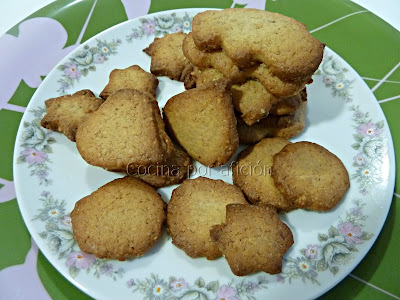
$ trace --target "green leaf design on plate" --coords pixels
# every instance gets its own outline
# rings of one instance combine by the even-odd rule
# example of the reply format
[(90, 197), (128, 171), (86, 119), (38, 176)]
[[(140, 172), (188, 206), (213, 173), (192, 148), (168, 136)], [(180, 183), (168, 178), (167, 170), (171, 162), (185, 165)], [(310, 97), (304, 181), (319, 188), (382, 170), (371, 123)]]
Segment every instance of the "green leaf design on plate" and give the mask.
[(203, 278), (201, 277), (199, 277), (194, 283), (195, 285), (201, 288), (203, 288), (205, 286), (205, 282)]
[(320, 272), (324, 271), (328, 269), (328, 265), (325, 263), (324, 259), (322, 259), (318, 261), (317, 266), (317, 270)]
[(219, 282), (217, 281), (212, 281), (210, 282), (206, 285), (206, 289), (215, 293), (219, 288)]
[(44, 145), (43, 148), (43, 152), (48, 153), (52, 153), (52, 150), (51, 146), (47, 145)]
[(370, 240), (374, 235), (371, 233), (363, 231), (361, 237), (361, 239), (366, 240)]
[(353, 134), (354, 139), (359, 143), (361, 143), (363, 139), (363, 135), (359, 134)]
[(47, 139), (47, 143), (50, 144), (52, 144), (56, 142), (56, 140), (52, 137), (51, 137)]
[(329, 237), (333, 237), (341, 235), (340, 234), (337, 228), (336, 228), (332, 226), (331, 226), (328, 231)]
[(322, 234), (318, 234), (318, 240), (321, 242), (326, 241), (328, 239), (328, 235)]
[(22, 155), (17, 158), (17, 163), (20, 164), (25, 162), (26, 160), (26, 156), (22, 156)]
[(335, 276), (338, 272), (339, 270), (339, 267), (335, 266), (334, 266), (329, 269)]

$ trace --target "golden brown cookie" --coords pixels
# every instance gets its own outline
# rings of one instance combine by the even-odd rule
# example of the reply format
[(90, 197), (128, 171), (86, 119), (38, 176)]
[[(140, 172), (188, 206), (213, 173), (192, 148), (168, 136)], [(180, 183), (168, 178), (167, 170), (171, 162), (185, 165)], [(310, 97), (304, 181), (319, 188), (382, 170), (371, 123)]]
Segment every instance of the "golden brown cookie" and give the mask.
[(175, 153), (171, 157), (167, 158), (165, 164), (155, 165), (151, 165), (144, 168), (140, 168), (135, 170), (132, 168), (128, 168), (128, 173), (132, 176), (140, 179), (144, 181), (154, 187), (159, 188), (180, 183), (184, 180), (188, 178), (190, 174), (193, 170), (193, 166), (191, 162), (191, 159), (187, 153), (179, 148), (175, 148)]
[(240, 189), (221, 180), (214, 180), (202, 177), (184, 181), (178, 188), (173, 191), (167, 210), (167, 229), (171, 236), (173, 244), (184, 251), (189, 256), (193, 258), (200, 257), (205, 257), (210, 261), (222, 255), (218, 248), (210, 238), (210, 230), (211, 226), (220, 224), (225, 221), (226, 209), (226, 205), (233, 203), (238, 203), (248, 205)]
[[(283, 101), (283, 99), (275, 97), (275, 96), (268, 92), (262, 84), (255, 80), (249, 80), (241, 84), (232, 84), (231, 89), (232, 99), (234, 107), (241, 115), (246, 124), (251, 125), (257, 122), (264, 117), (268, 115), (271, 108), (275, 105)], [(220, 72), (213, 68), (201, 69), (197, 67), (194, 67), (190, 75), (194, 80), (196, 86), (198, 87), (212, 81), (218, 80), (225, 77)]]
[(286, 145), (279, 153), (275, 154), (273, 159), (272, 176), (276, 186), (284, 196), (296, 206), (302, 208), (319, 211), (323, 211), (330, 210), (339, 203), (350, 186), (349, 176), (345, 167), (339, 158), (323, 147), (314, 143), (308, 142), (299, 142)]
[(266, 137), (279, 137), (287, 139), (294, 137), (300, 133), (305, 128), (306, 111), (307, 101), (303, 101), (292, 115), (286, 115), (282, 116), (270, 115), (264, 118), (250, 126), (245, 123), (238, 115), (237, 120), (237, 128), (239, 139), (241, 144), (254, 144)]
[(168, 34), (161, 38), (155, 38), (153, 42), (149, 46), (149, 47), (143, 50), (147, 54), (151, 57), (151, 65), (150, 69), (153, 74), (157, 76), (167, 76), (174, 80), (180, 80), (183, 71), (188, 63), (184, 55), (183, 56), (182, 45), (183, 41), (187, 34), (182, 32)]
[(93, 254), (100, 258), (123, 260), (143, 255), (156, 244), (161, 235), (162, 226), (165, 219), (165, 204), (158, 193), (147, 184), (137, 178), (125, 177), (113, 181), (101, 187), (96, 191), (80, 200), (76, 203), (71, 215), (73, 235), (82, 251)]
[(145, 167), (150, 165), (163, 164), (174, 152), (174, 147), (171, 141), (165, 132), (163, 120), (162, 120), (156, 99), (147, 93), (144, 93), (137, 90), (127, 89), (122, 89), (111, 95), (100, 108), (85, 119), (83, 123), (79, 126), (76, 136), (76, 144), (79, 152), (85, 161), (92, 165), (101, 167), (111, 171), (119, 171), (126, 172), (127, 166), (133, 168), (141, 166)]
[(251, 125), (259, 121), (268, 115), (272, 107), (277, 104), (283, 101), (276, 97), (267, 91), (264, 86), (257, 81), (253, 80), (249, 80), (243, 84), (237, 85), (232, 85), (231, 91), (232, 93), (232, 98), (234, 106), (237, 111), (241, 112), (241, 117), (247, 125)]
[(110, 74), (108, 83), (100, 94), (100, 98), (106, 99), (113, 93), (121, 89), (135, 89), (144, 92), (146, 92), (154, 96), (156, 95), (155, 92), (158, 85), (158, 81), (157, 77), (152, 74), (145, 71), (137, 65), (134, 65), (124, 69), (114, 69)]
[(104, 101), (104, 100), (96, 98), (94, 94), (89, 90), (81, 90), (71, 95), (67, 95), (55, 98), (49, 99), (45, 101), (47, 112), (41, 121), (41, 126), (48, 129), (60, 132), (67, 136), (71, 141), (75, 141), (76, 132), (78, 127), (85, 118), (94, 111), (96, 111)]
[(272, 115), (282, 116), (283, 115), (290, 115), (294, 113), (304, 101), (308, 101), (307, 100), (306, 88), (299, 93), (299, 94), (286, 98), (281, 101), (278, 102), (272, 106), (269, 112)]
[(271, 176), (271, 170), (273, 162), (273, 156), (281, 150), (285, 146), (291, 142), (288, 140), (276, 137), (277, 138), (265, 138), (255, 145), (246, 149), (239, 154), (236, 163), (232, 168), (233, 180), (234, 184), (241, 188), (249, 201), (254, 204), (269, 204), (281, 211), (288, 211), (295, 208), (293, 204), (285, 198), (279, 190), (275, 187), (273, 178)]
[(209, 83), (198, 88), (192, 89), (179, 94), (169, 99), (163, 110), (164, 112), (164, 118), (168, 132), (188, 153), (192, 158), (207, 166), (212, 167), (220, 166), (226, 163), (234, 154), (238, 146), (238, 138), (236, 128), (236, 120), (229, 91), (229, 85), (226, 80), (222, 80)]
[(304, 24), (289, 17), (283, 15), (262, 10), (252, 9), (231, 8), (223, 10), (210, 10), (197, 14), (193, 19), (192, 25), (193, 29), (192, 33), (194, 42), (199, 49), (206, 52), (223, 49), (227, 56), (233, 60), (238, 67), (246, 67), (259, 62), (263, 63), (276, 75), (283, 79), (294, 80), (310, 77), (317, 69), (322, 59), (324, 46), (320, 41), (312, 36)]
[(279, 97), (288, 97), (297, 94), (309, 82), (311, 78), (310, 76), (296, 79), (297, 80), (284, 79), (277, 76), (263, 63), (246, 68), (240, 68), (228, 57), (224, 51), (208, 52), (203, 52), (196, 47), (191, 33), (185, 39), (183, 43), (183, 51), (185, 55), (192, 64), (203, 69), (209, 68), (210, 67), (217, 70), (226, 78), (230, 80), (234, 83), (243, 83), (250, 79), (254, 79), (258, 81), (273, 95)]
[(225, 53), (221, 51), (209, 52), (204, 52), (198, 49), (194, 42), (192, 33), (189, 33), (183, 41), (182, 49), (185, 56), (192, 64), (203, 69), (211, 67), (217, 70), (225, 77), (231, 80), (236, 81), (242, 81), (245, 79), (239, 67), (237, 67), (234, 63)]
[(199, 87), (212, 81), (216, 81), (217, 80), (222, 79), (225, 77), (219, 71), (213, 68), (200, 68), (193, 65), (192, 64), (191, 72), (188, 72), (187, 76), (189, 76), (192, 80), (187, 81), (193, 84), (189, 85), (187, 85), (185, 80), (184, 79), (186, 89), (190, 89), (195, 87)]
[(283, 256), (294, 242), (292, 233), (288, 226), (280, 220), (275, 208), (269, 205), (253, 205), (229, 204), (226, 208), (226, 220), (224, 224), (214, 226), (210, 231), (212, 240), (217, 244), (219, 249), (225, 257), (233, 273), (238, 276), (244, 276), (257, 271), (261, 271), (273, 274), (281, 273)]

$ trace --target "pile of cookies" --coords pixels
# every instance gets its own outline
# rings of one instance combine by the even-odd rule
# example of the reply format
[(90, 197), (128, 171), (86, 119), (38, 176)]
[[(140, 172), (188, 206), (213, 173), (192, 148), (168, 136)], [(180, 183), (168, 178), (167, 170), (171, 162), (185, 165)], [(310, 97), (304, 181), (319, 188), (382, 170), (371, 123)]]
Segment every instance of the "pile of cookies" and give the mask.
[[(82, 250), (102, 258), (123, 260), (142, 255), (154, 245), (161, 235), (162, 226), (165, 221), (173, 243), (191, 257), (205, 257), (212, 261), (223, 254), (235, 275), (242, 276), (261, 270), (272, 274), (281, 272), (283, 256), (294, 242), (292, 232), (279, 218), (278, 212), (286, 212), (298, 208), (322, 211), (333, 208), (342, 198), (349, 186), (347, 171), (339, 159), (321, 146), (309, 142), (291, 143), (288, 139), (298, 134), (304, 127), (307, 98), (305, 87), (322, 59), (324, 45), (311, 36), (304, 25), (290, 18), (278, 14), (252, 9), (229, 9), (220, 11), (207, 11), (194, 16), (192, 34), (176, 33), (157, 38), (144, 50), (151, 58), (150, 74), (136, 65), (112, 71), (107, 84), (97, 98), (89, 89), (46, 101), (47, 113), (42, 122), (43, 127), (61, 132), (76, 143), (78, 151), (87, 163), (107, 170), (131, 175), (110, 182), (77, 202), (71, 215), (74, 237)], [(234, 185), (206, 178), (187, 179), (193, 169), (191, 158), (210, 168), (225, 165), (237, 151), (239, 144), (257, 144), (239, 154), (237, 162), (232, 166)], [(158, 80), (156, 76), (166, 76), (183, 82), (187, 90), (170, 98), (164, 107), (162, 117), (155, 97)], [(163, 202), (155, 188), (181, 183), (173, 192), (168, 205)], [(252, 168), (256, 164), (262, 169), (261, 173)]]
[(47, 112), (41, 122), (43, 127), (64, 133), (72, 141), (76, 141), (77, 148), (82, 157), (87, 163), (115, 172), (124, 172), (141, 179), (157, 188), (179, 183), (188, 176), (192, 169), (191, 159), (179, 146), (175, 146), (165, 131), (165, 126), (159, 111), (158, 103), (155, 97), (158, 80), (156, 76), (145, 71), (136, 64), (125, 69), (116, 69), (111, 72), (109, 82), (100, 93), (101, 99), (95, 97), (91, 91), (87, 90), (79, 91), (73, 94), (50, 99), (45, 101)]

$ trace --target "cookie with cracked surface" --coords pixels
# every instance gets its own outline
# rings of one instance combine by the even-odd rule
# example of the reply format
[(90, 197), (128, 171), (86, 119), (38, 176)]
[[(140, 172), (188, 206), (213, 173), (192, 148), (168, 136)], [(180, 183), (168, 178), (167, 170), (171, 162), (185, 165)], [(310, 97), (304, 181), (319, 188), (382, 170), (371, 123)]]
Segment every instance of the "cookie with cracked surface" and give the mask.
[[(249, 80), (241, 84), (232, 84), (231, 89), (232, 99), (234, 107), (241, 115), (246, 124), (251, 125), (268, 115), (270, 110), (276, 105), (285, 100), (276, 97), (268, 92), (262, 84), (255, 80)], [(195, 66), (190, 74), (194, 80), (196, 86), (198, 87), (212, 81), (218, 80), (225, 77), (217, 70), (212, 68), (201, 69)]]
[(223, 50), (234, 62), (238, 67), (246, 67), (259, 62), (264, 63), (272, 73), (283, 79), (294, 80), (311, 76), (317, 69), (323, 57), (324, 44), (310, 34), (306, 26), (302, 23), (292, 18), (276, 13), (255, 9), (231, 8), (217, 11), (211, 10), (197, 14), (193, 19), (192, 26), (192, 33), (194, 42), (199, 49), (206, 52), (219, 50)]
[[(293, 96), (282, 98), (277, 97), (268, 92), (259, 81), (250, 79), (241, 84), (232, 84), (231, 91), (233, 104), (236, 110), (241, 113), (241, 117), (247, 125), (252, 125), (260, 120), (270, 114), (275, 115), (289, 115), (294, 113), (301, 103), (307, 100), (306, 89)], [(187, 89), (198, 87), (211, 81), (214, 81), (225, 77), (219, 71), (213, 68), (207, 68), (203, 69), (193, 66), (190, 72), (187, 73), (184, 82)]]
[(296, 80), (284, 79), (277, 76), (263, 63), (246, 68), (240, 68), (228, 57), (224, 51), (209, 52), (208, 53), (198, 50), (193, 40), (191, 33), (184, 39), (183, 46), (183, 50), (184, 54), (192, 64), (202, 69), (211, 68), (218, 70), (224, 77), (235, 83), (243, 83), (250, 79), (258, 80), (272, 95), (279, 97), (288, 97), (296, 94), (305, 87), (305, 86), (310, 80), (310, 76), (302, 78), (297, 78)]
[(331, 209), (339, 203), (350, 186), (349, 176), (347, 171), (341, 160), (335, 155), (323, 147), (317, 144), (309, 142), (299, 142), (286, 145), (279, 153), (275, 154), (273, 158), (272, 175), (275, 185), (282, 194), (297, 207), (302, 208), (319, 211), (326, 211)]
[(145, 167), (150, 165), (163, 164), (174, 152), (174, 147), (170, 139), (165, 132), (165, 128), (160, 113), (156, 99), (147, 93), (136, 90), (128, 89), (122, 89), (111, 95), (98, 110), (94, 112), (88, 117), (84, 121), (79, 127), (76, 136), (76, 143), (78, 150), (82, 157), (87, 163), (112, 171), (117, 171), (128, 172), (127, 167), (135, 168), (140, 166)]
[(175, 96), (168, 100), (163, 110), (167, 130), (171, 137), (179, 143), (188, 153), (192, 158), (209, 167), (216, 167), (225, 164), (234, 154), (238, 146), (238, 137), (236, 129), (236, 120), (229, 90), (230, 86), (226, 80), (218, 80), (197, 88), (186, 91)]
[(162, 233), (162, 228), (165, 218), (165, 204), (158, 193), (150, 186), (137, 178), (125, 177), (113, 181), (101, 187), (91, 194), (78, 201), (71, 213), (71, 218), (74, 237), (80, 247), (84, 252), (92, 254), (99, 258), (114, 259), (122, 261), (143, 255), (155, 245)]
[(74, 142), (75, 142), (75, 138), (77, 129), (84, 119), (99, 108), (103, 104), (104, 100), (98, 98), (89, 90), (81, 90), (71, 95), (67, 95), (46, 100), (45, 103), (47, 111), (46, 114), (41, 121), (41, 126), (45, 128), (63, 133), (67, 138)]
[(205, 257), (210, 261), (222, 255), (215, 243), (210, 239), (210, 228), (214, 225), (222, 224), (225, 220), (226, 210), (227, 205), (233, 203), (248, 205), (241, 190), (237, 187), (224, 182), (221, 180), (214, 180), (202, 177), (184, 181), (178, 188), (173, 191), (167, 210), (167, 229), (171, 236), (173, 244), (184, 251), (189, 256), (193, 258), (200, 257)]
[(157, 77), (152, 74), (145, 71), (137, 65), (133, 65), (129, 67), (124, 69), (114, 69), (110, 74), (108, 83), (100, 94), (100, 98), (106, 99), (113, 93), (121, 89), (134, 89), (151, 94), (152, 96), (156, 96), (156, 89), (158, 85), (158, 81)]
[(285, 146), (291, 142), (282, 138), (265, 138), (255, 145), (246, 149), (239, 154), (236, 163), (232, 168), (233, 180), (234, 184), (241, 188), (249, 201), (254, 204), (269, 204), (275, 207), (280, 211), (288, 211), (295, 208), (293, 204), (285, 198), (281, 192), (275, 187), (274, 181), (271, 175), (271, 170), (273, 162), (273, 156), (280, 151)]
[(227, 261), (233, 273), (238, 276), (244, 276), (259, 271), (275, 274), (281, 273), (282, 267), (282, 260), (284, 255), (294, 242), (292, 233), (288, 226), (280, 220), (275, 208), (269, 205), (253, 205), (229, 204), (226, 208), (226, 219), (225, 223), (212, 227), (210, 231), (212, 240), (215, 242)]
[(304, 101), (308, 101), (307, 100), (306, 88), (299, 93), (299, 94), (286, 98), (272, 106), (269, 112), (272, 115), (282, 116), (286, 115), (290, 115), (294, 113)]
[(141, 168), (134, 170), (132, 168), (128, 168), (129, 172), (129, 175), (140, 179), (144, 181), (154, 187), (159, 188), (180, 183), (184, 180), (188, 178), (193, 169), (190, 156), (183, 150), (175, 147), (175, 152), (172, 156), (167, 158), (165, 164), (147, 166), (145, 169)]
[(258, 142), (267, 137), (279, 137), (287, 139), (297, 136), (305, 127), (306, 111), (307, 101), (303, 101), (293, 114), (280, 116), (274, 115), (271, 114), (250, 126), (243, 121), (240, 116), (237, 116), (237, 128), (239, 139), (241, 144), (253, 144)]
[(159, 76), (167, 76), (173, 80), (180, 80), (183, 72), (188, 63), (184, 55), (183, 56), (182, 45), (183, 41), (187, 34), (182, 32), (181, 32), (164, 35), (162, 38), (155, 38), (153, 42), (149, 46), (149, 47), (143, 50), (147, 54), (151, 57), (151, 63), (150, 70), (154, 75)]

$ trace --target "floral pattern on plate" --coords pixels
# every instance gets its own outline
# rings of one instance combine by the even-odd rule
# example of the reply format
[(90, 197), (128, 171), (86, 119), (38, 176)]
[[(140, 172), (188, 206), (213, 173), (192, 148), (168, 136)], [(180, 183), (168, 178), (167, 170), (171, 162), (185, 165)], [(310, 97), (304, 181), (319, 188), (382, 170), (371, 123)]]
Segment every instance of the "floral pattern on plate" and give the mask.
[(46, 240), (46, 243), (51, 252), (59, 256), (57, 258), (65, 260), (65, 264), (68, 268), (69, 273), (73, 278), (77, 276), (81, 270), (86, 270), (88, 274), (91, 272), (95, 277), (106, 276), (116, 279), (124, 274), (124, 269), (120, 268), (116, 269), (112, 263), (104, 259), (97, 259), (94, 255), (86, 253), (80, 250), (73, 236), (72, 229), (71, 219), (70, 215), (66, 213), (65, 208), (66, 202), (57, 200), (47, 191), (43, 191), (39, 200), (42, 201), (42, 206), (32, 220), (39, 220), (45, 223), (45, 230), (39, 233), (40, 237)]
[(347, 78), (346, 74), (349, 70), (341, 65), (341, 63), (331, 55), (330, 55), (325, 52), (323, 60), (315, 74), (322, 76), (322, 80), (326, 87), (330, 87), (332, 95), (342, 98), (347, 102), (351, 102), (353, 100), (352, 97), (351, 90), (353, 87), (354, 79)]
[(182, 17), (177, 17), (175, 12), (170, 14), (171, 15), (166, 15), (157, 17), (149, 18), (140, 18), (141, 26), (132, 29), (132, 31), (126, 38), (127, 41), (130, 42), (135, 39), (140, 39), (147, 36), (161, 36), (172, 33), (181, 32), (187, 32), (191, 31), (192, 27), (192, 18), (187, 13)]
[(359, 106), (352, 106), (350, 110), (354, 111), (353, 118), (357, 134), (356, 132), (353, 136), (356, 142), (351, 147), (358, 152), (354, 157), (353, 165), (356, 169), (356, 173), (351, 176), (359, 183), (359, 192), (363, 195), (367, 195), (374, 186), (374, 185), (382, 181), (381, 169), (383, 162), (383, 158), (387, 153), (387, 141), (382, 135), (384, 125), (384, 121), (374, 122), (369, 116), (369, 112), (365, 113), (360, 110)]
[(60, 83), (60, 87), (57, 91), (61, 94), (65, 94), (67, 90), (74, 86), (74, 83), (79, 80), (82, 76), (87, 76), (91, 72), (96, 71), (96, 65), (101, 64), (108, 60), (111, 55), (117, 54), (118, 46), (122, 43), (122, 39), (117, 39), (110, 41), (96, 40), (97, 44), (92, 47), (85, 45), (82, 50), (78, 51), (70, 58), (69, 57), (69, 62), (67, 62), (58, 66), (57, 69), (63, 72), (60, 79), (57, 81)]
[[(354, 113), (352, 118), (355, 124), (356, 133), (353, 135), (355, 143), (351, 145), (353, 149), (358, 151), (354, 157), (353, 167), (357, 170), (352, 176), (359, 185), (359, 190), (360, 194), (364, 195), (368, 194), (375, 184), (382, 181), (381, 167), (383, 158), (387, 153), (387, 142), (385, 138), (381, 136), (384, 125), (384, 121), (375, 122), (369, 117), (369, 113), (362, 112), (359, 106), (352, 105), (351, 109)], [(319, 68), (314, 75), (321, 75), (324, 85), (332, 90), (332, 95), (342, 98), (347, 102), (352, 102), (352, 96), (351, 91), (353, 87), (354, 80), (346, 77), (347, 70), (333, 55), (325, 53), (323, 60)]]
[(202, 277), (195, 280), (194, 284), (191, 284), (183, 278), (170, 277), (168, 280), (160, 279), (157, 274), (151, 274), (150, 278), (140, 279), (129, 279), (126, 283), (127, 287), (132, 289), (133, 294), (138, 292), (145, 295), (143, 299), (152, 300), (164, 299), (175, 300), (179, 299), (184, 300), (194, 299), (198, 300), (215, 299), (235, 300), (242, 299), (253, 300), (258, 299), (254, 296), (262, 289), (266, 289), (268, 282), (265, 277), (259, 276), (256, 281), (247, 281), (243, 280), (235, 285), (233, 281), (228, 284), (221, 285), (219, 281), (211, 281), (207, 283)]
[(366, 204), (359, 200), (354, 200), (354, 206), (346, 214), (345, 220), (340, 220), (336, 226), (331, 226), (327, 233), (322, 233), (318, 234), (318, 243), (313, 244), (309, 244), (304, 248), (300, 250), (301, 256), (294, 258), (286, 258), (286, 263), (280, 275), (277, 275), (277, 280), (283, 283), (286, 279), (290, 283), (295, 279), (301, 279), (304, 283), (308, 280), (319, 285), (317, 278), (319, 273), (328, 270), (334, 274), (338, 273), (341, 265), (345, 265), (353, 259), (353, 253), (358, 251), (357, 246), (372, 238), (373, 234), (362, 230), (363, 222), (368, 218), (363, 212), (363, 209)]
[(51, 144), (53, 144), (57, 141), (51, 136), (53, 132), (41, 127), (41, 120), (46, 113), (46, 109), (42, 107), (37, 107), (39, 108), (30, 111), (34, 117), (33, 121), (23, 123), (24, 128), (21, 137), (22, 142), (20, 145), (24, 150), (20, 152), (17, 162), (19, 164), (27, 163), (28, 167), (30, 170), (30, 175), (39, 178), (39, 185), (47, 185), (51, 184), (51, 179), (49, 179), (49, 174), (50, 168), (48, 164), (50, 163), (49, 154), (52, 153), (52, 149)]

